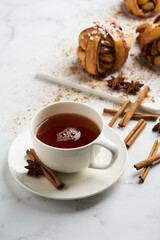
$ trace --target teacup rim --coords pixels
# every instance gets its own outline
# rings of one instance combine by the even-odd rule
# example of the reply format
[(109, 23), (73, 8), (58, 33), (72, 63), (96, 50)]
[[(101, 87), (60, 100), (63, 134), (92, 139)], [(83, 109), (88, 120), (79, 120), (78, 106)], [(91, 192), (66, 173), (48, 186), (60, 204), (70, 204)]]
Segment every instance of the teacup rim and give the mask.
[[(43, 146), (47, 147), (54, 150), (61, 151), (75, 151), (80, 150), (86, 148), (91, 145), (95, 144), (95, 142), (96, 142), (98, 138), (100, 138), (103, 133), (105, 125), (102, 117), (98, 111), (94, 108), (93, 107), (88, 105), (89, 104), (80, 103), (82, 102), (66, 101), (63, 101), (59, 102), (51, 103), (37, 111), (31, 120), (30, 127), (30, 131), (33, 138), (39, 143)], [(95, 139), (91, 142), (83, 146), (74, 148), (62, 148), (54, 147), (44, 143), (37, 138), (33, 130), (32, 125), (33, 127), (33, 122), (36, 116), (42, 111), (48, 107), (53, 106), (51, 105), (65, 104), (63, 103), (68, 103), (77, 104), (81, 105), (86, 106), (89, 108), (90, 108), (98, 114), (102, 122), (103, 126), (101, 130), (100, 129), (100, 134), (98, 135), (96, 139)]]

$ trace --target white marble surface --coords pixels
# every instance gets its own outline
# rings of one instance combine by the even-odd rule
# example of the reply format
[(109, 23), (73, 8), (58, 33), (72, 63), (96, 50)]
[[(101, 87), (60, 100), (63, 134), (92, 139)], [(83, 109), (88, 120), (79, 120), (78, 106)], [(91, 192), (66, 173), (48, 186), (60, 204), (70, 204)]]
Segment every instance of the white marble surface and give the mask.
[[(73, 100), (77, 97), (79, 102), (84, 102), (96, 107), (101, 113), (104, 107), (111, 107), (113, 103), (91, 97), (88, 100), (85, 95), (60, 87), (54, 85), (46, 81), (40, 81), (34, 77), (40, 64), (47, 60), (48, 56), (55, 51), (67, 37), (68, 34), (74, 34), (73, 30), (75, 27), (82, 31), (82, 26), (86, 24), (85, 19), (89, 17), (97, 19), (97, 15), (99, 11), (106, 9), (106, 19), (107, 17), (107, 10), (106, 3), (114, 5), (122, 1), (111, 0), (113, 1), (95, 0), (71, 0), (67, 1), (63, 0), (58, 1), (52, 0), (0, 0), (0, 28), (1, 32), (0, 43), (0, 72), (1, 76), (0, 99), (1, 118), (0, 119), (0, 146), (1, 150), (0, 187), (0, 239), (7, 240), (19, 240), (82, 239), (139, 239), (159, 239), (160, 233), (160, 173), (160, 164), (152, 168), (144, 184), (140, 184), (138, 180), (138, 175), (136, 171), (133, 167), (134, 163), (146, 158), (155, 139), (158, 138), (158, 134), (150, 132), (154, 123), (149, 122), (145, 130), (129, 150), (129, 157), (126, 170), (118, 183), (108, 190), (96, 196), (87, 199), (71, 201), (58, 201), (45, 199), (37, 196), (22, 188), (13, 178), (8, 170), (7, 159), (8, 150), (13, 140), (24, 128), (29, 127), (30, 120), (34, 113), (43, 106), (58, 99), (63, 100)], [(119, 130), (115, 124), (114, 128), (124, 138), (131, 128), (135, 125), (135, 121), (131, 121), (125, 130)], [(108, 122), (110, 118), (109, 116), (104, 116), (105, 121)]]

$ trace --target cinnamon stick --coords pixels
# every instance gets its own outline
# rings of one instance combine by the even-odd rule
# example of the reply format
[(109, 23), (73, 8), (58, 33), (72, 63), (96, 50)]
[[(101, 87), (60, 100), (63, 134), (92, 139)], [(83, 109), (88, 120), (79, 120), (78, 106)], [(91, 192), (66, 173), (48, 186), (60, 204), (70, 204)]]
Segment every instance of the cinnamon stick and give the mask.
[(150, 166), (152, 163), (160, 159), (160, 152), (159, 154), (155, 154), (155, 155), (144, 160), (139, 162), (140, 163), (135, 164), (134, 167), (138, 170), (144, 167)]
[[(150, 153), (149, 156), (150, 157), (154, 156), (157, 152), (160, 144), (160, 141), (159, 143), (157, 139), (154, 143)], [(145, 179), (151, 167), (152, 166), (147, 166), (149, 167), (144, 167), (139, 177), (140, 178), (143, 183)]]
[(27, 150), (26, 153), (29, 158), (33, 161), (35, 161), (36, 160), (39, 164), (40, 162), (40, 167), (42, 171), (44, 176), (58, 189), (60, 189), (64, 187), (64, 183), (60, 180), (58, 176), (54, 175), (56, 174), (42, 162), (41, 161), (38, 157), (34, 149), (29, 149), (31, 150)]
[[(143, 118), (144, 120), (148, 120), (155, 121), (157, 120), (158, 116), (157, 114), (150, 114), (138, 113), (134, 113), (131, 119), (136, 119), (134, 120), (138, 119), (142, 119)], [(104, 113), (108, 114), (107, 113), (111, 115), (115, 115), (118, 111), (119, 110), (112, 109), (104, 108), (103, 113)], [(125, 110), (120, 116), (124, 116), (126, 114)]]
[(130, 147), (142, 131), (146, 125), (147, 123), (143, 120), (145, 119), (141, 119), (136, 125), (133, 129), (128, 135), (125, 139), (124, 141), (128, 149)]
[(121, 127), (125, 127), (128, 123), (129, 121), (132, 117), (135, 112), (142, 102), (145, 97), (146, 97), (148, 92), (149, 92), (150, 88), (147, 86), (145, 86), (145, 87), (141, 93), (140, 94), (136, 101), (135, 101), (131, 107), (126, 113), (122, 119), (119, 123), (120, 128)]
[(125, 110), (126, 109), (131, 105), (130, 99), (129, 101), (128, 99), (116, 113), (109, 123), (108, 126), (112, 127), (118, 118)]

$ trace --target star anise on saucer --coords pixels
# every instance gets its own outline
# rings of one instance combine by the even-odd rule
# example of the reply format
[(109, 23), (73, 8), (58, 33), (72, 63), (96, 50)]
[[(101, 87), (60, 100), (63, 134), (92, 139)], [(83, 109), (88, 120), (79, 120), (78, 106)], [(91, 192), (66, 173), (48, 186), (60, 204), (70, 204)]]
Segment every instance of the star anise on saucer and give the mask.
[(139, 91), (140, 89), (144, 84), (140, 83), (139, 81), (135, 81), (134, 83), (133, 79), (131, 82), (125, 82), (125, 85), (124, 83), (123, 88), (127, 90), (127, 93), (134, 93)]
[(156, 124), (152, 129), (152, 131), (158, 131), (156, 132), (160, 133), (160, 122)]
[(123, 86), (125, 82), (124, 81), (125, 77), (123, 77), (123, 73), (121, 72), (120, 72), (117, 77), (111, 76), (111, 79), (107, 80), (108, 86), (109, 87), (113, 89), (119, 89)]
[(32, 161), (33, 160), (27, 160), (28, 165), (24, 167), (27, 169), (28, 169), (27, 175), (29, 175), (37, 177), (43, 174), (43, 173), (40, 167), (40, 166), (39, 162), (38, 164), (36, 160)]

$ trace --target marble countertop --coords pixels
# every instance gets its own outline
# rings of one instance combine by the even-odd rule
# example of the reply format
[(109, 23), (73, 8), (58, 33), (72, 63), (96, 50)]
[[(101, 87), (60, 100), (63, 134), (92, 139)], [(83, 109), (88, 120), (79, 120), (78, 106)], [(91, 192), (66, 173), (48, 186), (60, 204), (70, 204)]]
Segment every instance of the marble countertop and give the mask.
[[(143, 184), (139, 183), (137, 171), (134, 169), (133, 164), (147, 157), (154, 141), (159, 136), (151, 131), (153, 124), (152, 122), (148, 122), (146, 129), (139, 137), (134, 144), (128, 151), (129, 155), (125, 172), (115, 185), (102, 193), (92, 197), (80, 200), (65, 201), (51, 200), (37, 196), (23, 188), (14, 180), (9, 171), (7, 162), (8, 152), (13, 140), (24, 128), (29, 127), (31, 119), (34, 113), (42, 107), (54, 101), (75, 100), (86, 103), (94, 107), (101, 113), (104, 107), (114, 107), (113, 103), (106, 100), (97, 98), (80, 93), (76, 93), (72, 90), (51, 83), (47, 81), (38, 80), (35, 76), (40, 65), (47, 60), (49, 55), (67, 38), (67, 34), (75, 34), (72, 30), (76, 23), (80, 31), (85, 23), (86, 24), (85, 20), (88, 16), (97, 18), (97, 13), (102, 10), (106, 9), (106, 19), (107, 17), (107, 8), (106, 1), (102, 0), (80, 0), (59, 1), (51, 0), (37, 0), (33, 1), (29, 0), (0, 0), (0, 27), (1, 31), (0, 46), (0, 70), (1, 76), (0, 99), (1, 118), (0, 119), (0, 139), (1, 157), (0, 180), (0, 239), (7, 240), (31, 240), (94, 239), (138, 239), (159, 239), (160, 233), (160, 166), (153, 167)], [(135, 125), (135, 121), (131, 121), (126, 129), (118, 129), (116, 125), (113, 128), (124, 138), (131, 128)], [(109, 116), (103, 116), (106, 123), (112, 118)], [(122, 1), (111, 0), (114, 6)]]

